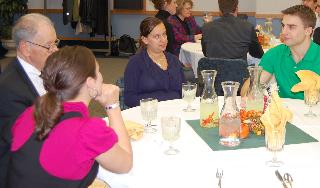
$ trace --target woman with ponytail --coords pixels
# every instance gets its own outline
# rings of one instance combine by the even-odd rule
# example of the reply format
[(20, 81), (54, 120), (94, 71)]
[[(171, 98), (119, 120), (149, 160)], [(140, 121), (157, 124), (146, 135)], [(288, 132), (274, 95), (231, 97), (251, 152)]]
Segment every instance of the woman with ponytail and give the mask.
[[(84, 188), (89, 186), (95, 178), (99, 165), (112, 172), (119, 173), (128, 172), (132, 167), (132, 151), (128, 136), (122, 119), (118, 101), (119, 97), (119, 87), (112, 85), (104, 84), (98, 65), (92, 52), (85, 47), (75, 46), (73, 47), (65, 47), (49, 56), (41, 75), (47, 94), (37, 99), (34, 105), (22, 113), (15, 123), (12, 130), (13, 137), (11, 146), (12, 156), (8, 176), (8, 188), (51, 188), (62, 187), (75, 188)], [(88, 106), (92, 98), (100, 103), (106, 110), (109, 120), (109, 126), (103, 119), (89, 116)]]
[(154, 17), (148, 17), (141, 22), (140, 27), (140, 48), (139, 53), (130, 58), (124, 74), (125, 87), (124, 90), (124, 96), (125, 104), (129, 107), (138, 106), (141, 99), (146, 98), (155, 98), (160, 101), (181, 98), (181, 92), (182, 82), (185, 81), (181, 63), (177, 57), (170, 53), (165, 52), (167, 41), (166, 29), (162, 21)]

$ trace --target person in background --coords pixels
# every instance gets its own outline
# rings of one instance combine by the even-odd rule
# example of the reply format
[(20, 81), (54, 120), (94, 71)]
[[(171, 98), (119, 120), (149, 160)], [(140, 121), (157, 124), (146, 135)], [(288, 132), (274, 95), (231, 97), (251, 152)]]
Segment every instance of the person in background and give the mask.
[(5, 70), (0, 75), (0, 188), (4, 188), (6, 180), (5, 178), (7, 173), (9, 159), (11, 138), (11, 129), (12, 125), (16, 119), (27, 107), (31, 106), (36, 98), (46, 93), (46, 92), (43, 86), (42, 80), (39, 76), (45, 64), (47, 57), (52, 53), (58, 50), (57, 46), (59, 42), (55, 30), (54, 26), (50, 19), (40, 14), (31, 13), (20, 17), (15, 24), (12, 31), (12, 37), (16, 44), (17, 58), (7, 66)]
[(311, 40), (311, 36), (316, 23), (316, 17), (312, 9), (303, 5), (296, 5), (282, 11), (283, 16), (282, 21), (282, 32), (283, 44), (274, 47), (264, 54), (259, 65), (263, 67), (263, 69), (260, 80), (262, 84), (268, 84), (273, 75), (274, 76), (279, 88), (279, 96), (281, 97), (299, 99), (304, 99), (304, 95), (302, 91), (297, 93), (291, 92), (291, 88), (296, 84), (300, 82), (299, 78), (296, 74), (297, 71), (302, 70), (310, 70), (320, 75), (320, 46), (316, 44)]
[[(42, 187), (51, 188), (87, 188), (93, 181), (97, 174), (99, 165), (112, 172), (119, 173), (127, 173), (132, 167), (132, 151), (128, 135), (124, 125), (119, 106), (119, 87), (103, 83), (103, 79), (94, 55), (88, 48), (79, 46), (66, 46), (49, 56), (41, 74), (47, 93), (36, 100), (35, 104), (24, 111), (15, 122), (12, 129), (12, 143), (11, 147), (12, 157), (8, 173), (8, 188)], [(104, 107), (109, 121), (108, 125), (102, 118), (89, 116), (88, 105), (93, 98)]]
[(319, 15), (316, 10), (318, 5), (317, 4), (317, 0), (302, 0), (302, 4), (310, 8), (315, 12), (316, 16), (316, 24), (314, 28), (316, 29), (316, 28), (320, 27), (320, 19)]
[(139, 106), (141, 99), (150, 98), (155, 98), (160, 101), (181, 98), (181, 88), (184, 81), (184, 77), (181, 63), (178, 58), (170, 53), (165, 52), (167, 43), (166, 30), (164, 25), (160, 19), (153, 17), (148, 17), (141, 22), (140, 27), (140, 52), (130, 58), (124, 74), (124, 96), (125, 104), (129, 107)]
[(176, 0), (152, 0), (152, 1), (154, 5), (155, 9), (159, 10), (155, 16), (155, 17), (160, 19), (164, 24), (165, 25), (168, 43), (167, 44), (166, 51), (172, 53), (173, 55), (174, 51), (173, 49), (174, 38), (172, 26), (169, 24), (167, 20), (170, 15), (172, 15), (176, 14), (176, 9), (177, 7)]
[(237, 18), (238, 10), (238, 0), (218, 0), (219, 7), (222, 17), (204, 25), (202, 29), (203, 33), (203, 37), (201, 42), (202, 46), (202, 50), (205, 56), (211, 58), (239, 59), (247, 60), (247, 53), (249, 52), (252, 57), (261, 58), (264, 53), (262, 48), (258, 41), (254, 26), (245, 20)]
[(174, 49), (174, 54), (178, 57), (180, 52), (181, 46), (182, 44), (188, 42), (195, 42), (202, 39), (202, 32), (200, 28), (197, 24), (194, 18), (191, 13), (192, 13), (192, 10), (193, 4), (192, 0), (178, 0), (176, 1), (178, 8), (177, 6), (177, 11), (176, 15), (173, 15), (168, 18), (168, 22), (172, 25), (173, 29), (174, 37), (175, 39), (173, 47)]
[(315, 12), (316, 16), (316, 24), (314, 28), (314, 31), (312, 35), (313, 40), (316, 44), (320, 44), (320, 16), (318, 11), (317, 10), (317, 9), (320, 10), (320, 8), (317, 7), (319, 7), (317, 3), (317, 0), (302, 0), (302, 4), (310, 8)]
[(316, 13), (319, 18), (320, 14), (320, 2), (318, 3), (317, 4), (315, 10)]

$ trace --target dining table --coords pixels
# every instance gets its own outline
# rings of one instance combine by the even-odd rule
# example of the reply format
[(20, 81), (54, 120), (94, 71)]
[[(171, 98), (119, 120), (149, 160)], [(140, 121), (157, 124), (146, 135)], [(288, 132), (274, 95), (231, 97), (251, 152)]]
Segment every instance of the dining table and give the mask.
[[(157, 133), (145, 133), (141, 139), (135, 141), (131, 141), (133, 152), (133, 167), (130, 172), (123, 174), (116, 174), (108, 171), (100, 167), (98, 177), (106, 182), (113, 188), (207, 188), (218, 187), (219, 178), (216, 177), (217, 170), (222, 173), (221, 188), (278, 188), (284, 187), (275, 174), (275, 170), (279, 170), (280, 174), (289, 173), (293, 179), (292, 187), (297, 188), (317, 187), (320, 185), (319, 181), (320, 157), (320, 106), (318, 105), (312, 109), (319, 117), (312, 118), (304, 116), (309, 108), (303, 100), (282, 98), (283, 105), (293, 113), (293, 117), (290, 122), (300, 133), (290, 137), (286, 134), (286, 142), (282, 151), (277, 153), (278, 159), (282, 161), (283, 165), (279, 167), (269, 167), (266, 162), (272, 159), (273, 153), (266, 149), (264, 144), (257, 147), (245, 148), (241, 148), (225, 147), (221, 149), (210, 146), (211, 144), (206, 142), (191, 125), (190, 122), (195, 122), (199, 121), (200, 111), (200, 100), (198, 96), (191, 104), (195, 111), (193, 112), (184, 112), (183, 110), (188, 104), (181, 99), (162, 101), (158, 103), (157, 118), (152, 123), (157, 130)], [(160, 120), (164, 116), (176, 116), (181, 118), (181, 127), (179, 139), (173, 142), (173, 146), (179, 150), (179, 153), (175, 155), (165, 155), (164, 150), (168, 148), (169, 143), (162, 138)], [(122, 111), (123, 119), (133, 121), (142, 124), (146, 123), (142, 120), (139, 106)], [(311, 141), (292, 144), (287, 143), (288, 139), (293, 141), (297, 140), (301, 140), (300, 135), (304, 135), (311, 138)], [(218, 100), (220, 110), (224, 103), (224, 98), (219, 95)], [(240, 146), (254, 137), (251, 134), (248, 138), (241, 140)], [(240, 97), (237, 97), (237, 104), (240, 104)], [(264, 143), (264, 136), (258, 139)]]
[[(186, 66), (192, 67), (195, 77), (196, 78), (198, 77), (197, 72), (198, 63), (201, 58), (205, 57), (202, 51), (202, 47), (200, 42), (187, 42), (183, 44), (182, 44), (179, 55), (179, 60)], [(258, 58), (252, 57), (248, 52), (247, 55), (247, 61), (248, 65), (258, 65), (260, 61), (260, 59)], [(273, 46), (280, 44), (280, 40), (276, 39), (274, 40), (273, 41)], [(268, 51), (270, 48), (270, 46), (263, 48), (264, 52)]]

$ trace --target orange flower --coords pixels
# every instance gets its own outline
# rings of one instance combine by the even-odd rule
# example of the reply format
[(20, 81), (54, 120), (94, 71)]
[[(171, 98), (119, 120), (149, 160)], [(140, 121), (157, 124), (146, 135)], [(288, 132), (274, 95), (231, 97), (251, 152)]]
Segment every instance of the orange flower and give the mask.
[(202, 120), (201, 125), (201, 126), (206, 127), (213, 122), (213, 118), (214, 112), (212, 114), (208, 116), (208, 118)]
[(248, 137), (250, 132), (249, 130), (249, 126), (247, 124), (243, 123), (241, 124), (240, 137), (242, 139), (243, 139)]

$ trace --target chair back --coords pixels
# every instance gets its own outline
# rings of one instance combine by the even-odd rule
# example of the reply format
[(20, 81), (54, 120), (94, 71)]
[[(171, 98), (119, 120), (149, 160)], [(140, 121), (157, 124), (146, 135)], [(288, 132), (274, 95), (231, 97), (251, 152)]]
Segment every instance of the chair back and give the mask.
[(235, 81), (240, 83), (240, 86), (238, 91), (238, 95), (240, 94), (240, 90), (246, 78), (249, 78), (249, 74), (247, 69), (247, 65), (248, 66), (246, 61), (242, 59), (234, 59), (212, 58), (207, 58), (205, 57), (200, 59), (198, 63), (198, 67), (197, 71), (199, 80), (199, 85), (203, 87), (203, 80), (201, 75), (201, 71), (204, 70), (216, 70), (217, 74), (215, 80), (215, 90), (218, 96), (222, 96), (224, 95), (223, 90), (221, 84), (221, 82), (228, 81)]
[(124, 78), (123, 76), (121, 77), (120, 78), (116, 80), (116, 84), (119, 88), (120, 89), (119, 98), (120, 106), (121, 110), (124, 110), (129, 108), (125, 105), (124, 100)]

